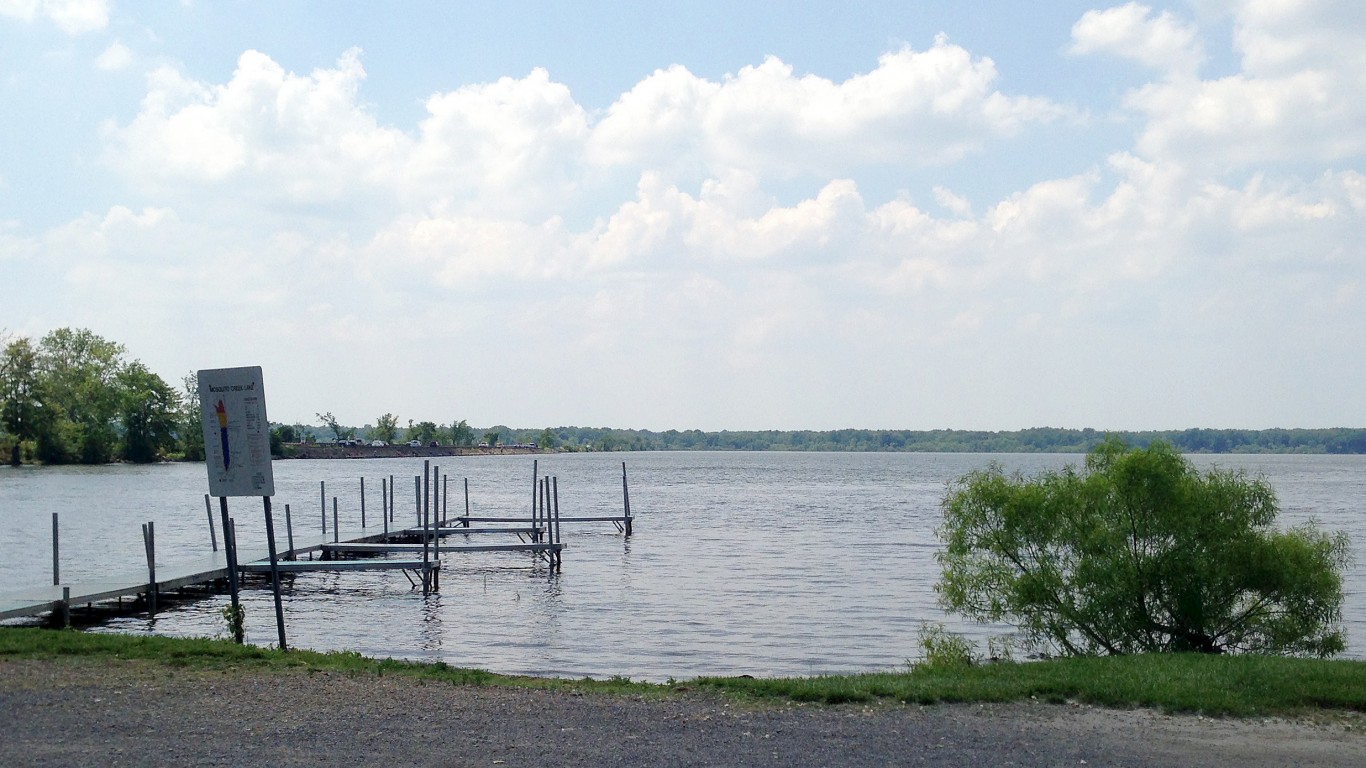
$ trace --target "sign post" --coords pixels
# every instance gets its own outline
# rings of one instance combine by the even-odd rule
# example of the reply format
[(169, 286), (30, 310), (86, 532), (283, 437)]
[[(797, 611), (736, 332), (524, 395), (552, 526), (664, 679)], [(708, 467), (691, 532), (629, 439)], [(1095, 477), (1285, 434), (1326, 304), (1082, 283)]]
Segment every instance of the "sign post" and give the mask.
[[(227, 496), (261, 496), (263, 501), (280, 650), (287, 650), (270, 496), (274, 489), (262, 369), (258, 366), (248, 367), (198, 370), (198, 382), (209, 488), (212, 495), (220, 497), (220, 507), (227, 527)], [(235, 545), (229, 557), (230, 582), (236, 582)], [(234, 586), (232, 594), (234, 616), (240, 617), (237, 591)]]

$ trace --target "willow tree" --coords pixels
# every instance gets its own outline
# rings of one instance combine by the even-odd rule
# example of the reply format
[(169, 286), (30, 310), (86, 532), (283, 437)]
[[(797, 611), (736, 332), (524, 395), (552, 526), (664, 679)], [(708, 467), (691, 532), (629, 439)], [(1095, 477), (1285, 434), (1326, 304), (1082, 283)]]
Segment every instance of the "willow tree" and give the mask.
[(1274, 526), (1279, 507), (1269, 483), (1239, 471), (1200, 471), (1168, 444), (1159, 443), (1135, 450), (1112, 438), (1089, 453), (1083, 471), (1070, 467), (1028, 478), (993, 467), (967, 474), (951, 486), (943, 502), (940, 602), (946, 608), (976, 620), (1017, 624), (1030, 645), (1045, 652), (1072, 655), (1124, 654), (1161, 651), (1237, 652), (1329, 656), (1345, 648), (1341, 624), (1342, 576), (1347, 560), (1347, 535), (1323, 533), (1311, 524), (1283, 530)]

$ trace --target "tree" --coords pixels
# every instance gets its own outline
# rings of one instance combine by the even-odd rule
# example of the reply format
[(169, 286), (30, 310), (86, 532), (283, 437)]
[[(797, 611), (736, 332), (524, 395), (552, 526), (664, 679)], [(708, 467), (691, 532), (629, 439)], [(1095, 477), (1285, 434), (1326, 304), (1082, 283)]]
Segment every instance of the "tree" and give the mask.
[(16, 466), (20, 464), (21, 442), (37, 439), (45, 414), (40, 386), (38, 353), (27, 338), (18, 338), (7, 344), (0, 360), (0, 423), (16, 438), (11, 449), (10, 463)]
[(557, 435), (550, 427), (543, 429), (538, 438), (538, 444), (540, 448), (551, 449), (558, 447), (559, 440)]
[(429, 421), (423, 421), (413, 424), (411, 421), (407, 430), (407, 440), (416, 440), (424, 444), (436, 439), (438, 429), (436, 423)]
[(184, 459), (190, 461), (202, 461), (206, 458), (201, 419), (202, 415), (197, 376), (197, 372), (192, 371), (182, 377), (182, 410), (179, 428), (179, 442)]
[(330, 411), (323, 413), (317, 413), (316, 416), (325, 426), (333, 432), (335, 441), (340, 441), (344, 436), (345, 428), (342, 427)]
[(473, 429), (468, 425), (467, 420), (462, 420), (455, 422), (451, 425), (451, 439), (452, 445), (461, 446), (469, 446), (474, 444), (475, 440), (475, 434)]
[(492, 429), (492, 430), (485, 432), (483, 436), (483, 441), (487, 446), (492, 447), (498, 445), (501, 432), (497, 429)]
[(107, 463), (113, 460), (118, 447), (117, 424), (122, 401), (118, 376), (124, 366), (122, 345), (104, 339), (86, 329), (60, 328), (49, 333), (40, 340), (40, 380), (45, 396), (45, 405), (52, 410), (53, 428), (38, 435), (39, 458), (48, 463), (64, 463), (74, 460), (89, 464)]
[(936, 587), (945, 608), (977, 620), (1018, 624), (1029, 644), (1042, 651), (1072, 655), (1122, 654), (1159, 651), (1244, 652), (1328, 656), (1344, 649), (1340, 610), (1348, 542), (1345, 534), (1325, 534), (1310, 524), (1284, 531), (1273, 528), (1278, 505), (1268, 482), (1237, 472), (1214, 470), (1202, 473), (1165, 441), (1136, 450), (1111, 437), (1089, 454), (1083, 472), (1070, 467), (1028, 479), (1004, 474), (999, 467), (970, 473), (952, 484), (943, 502), (941, 579)]
[(376, 419), (376, 425), (371, 429), (370, 433), (373, 438), (385, 441), (387, 443), (392, 443), (396, 441), (398, 434), (398, 419), (393, 413), (386, 413)]
[(123, 458), (136, 463), (148, 463), (156, 460), (163, 452), (175, 444), (180, 401), (176, 392), (161, 378), (147, 369), (141, 362), (136, 361), (123, 368), (118, 377), (121, 399), (121, 418), (123, 429)]

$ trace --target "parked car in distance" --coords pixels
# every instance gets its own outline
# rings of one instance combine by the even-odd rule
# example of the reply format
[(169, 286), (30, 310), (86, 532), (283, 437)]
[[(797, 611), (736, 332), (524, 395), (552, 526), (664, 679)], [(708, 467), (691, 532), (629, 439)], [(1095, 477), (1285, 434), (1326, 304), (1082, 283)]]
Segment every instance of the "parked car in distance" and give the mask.
[(408, 447), (421, 447), (421, 442), (417, 440), (410, 440), (407, 444)]
[(387, 445), (386, 441), (380, 440), (374, 440), (369, 443), (370, 446), (375, 447), (383, 447)]
[(435, 440), (429, 442), (429, 447), (439, 447), (439, 442)]

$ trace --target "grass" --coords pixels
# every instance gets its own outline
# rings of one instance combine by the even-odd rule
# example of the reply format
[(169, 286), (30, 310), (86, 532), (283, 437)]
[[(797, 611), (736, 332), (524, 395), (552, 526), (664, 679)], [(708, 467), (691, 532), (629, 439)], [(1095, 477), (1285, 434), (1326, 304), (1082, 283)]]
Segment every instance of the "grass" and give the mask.
[(1366, 662), (1255, 656), (1217, 656), (1193, 654), (1157, 654), (1121, 657), (1055, 659), (1050, 661), (959, 666), (919, 667), (900, 673), (784, 679), (699, 678), (696, 684), (761, 697), (825, 703), (891, 701), (925, 704), (947, 702), (1005, 702), (1035, 699), (1058, 703), (1075, 701), (1116, 708), (1146, 707), (1168, 711), (1234, 716), (1299, 716), (1325, 711), (1366, 712)]
[(327, 671), (355, 675), (398, 675), (462, 685), (492, 685), (571, 690), (664, 698), (693, 691), (713, 692), (741, 699), (835, 704), (853, 702), (945, 703), (949, 702), (1072, 701), (1119, 708), (1141, 707), (1224, 716), (1302, 716), (1333, 712), (1366, 712), (1366, 662), (1253, 656), (1216, 656), (1180, 654), (1064, 659), (1039, 662), (909, 667), (902, 672), (798, 678), (702, 677), (689, 682), (656, 685), (615, 677), (605, 680), (516, 677), (434, 663), (373, 659), (346, 652), (280, 651), (210, 639), (181, 639), (28, 628), (0, 628), (0, 663), (8, 659), (82, 657), (126, 659), (193, 668)]

